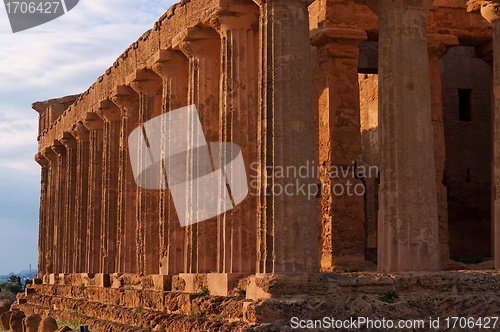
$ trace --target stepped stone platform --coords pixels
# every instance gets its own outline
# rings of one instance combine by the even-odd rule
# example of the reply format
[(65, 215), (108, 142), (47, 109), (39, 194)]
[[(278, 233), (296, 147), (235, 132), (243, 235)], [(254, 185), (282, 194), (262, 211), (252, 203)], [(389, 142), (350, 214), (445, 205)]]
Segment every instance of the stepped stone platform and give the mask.
[[(372, 272), (346, 273), (324, 273), (305, 276), (301, 275), (291, 277), (264, 275), (241, 279), (230, 297), (209, 295), (205, 288), (196, 293), (156, 290), (148, 283), (137, 283), (140, 277), (127, 276), (119, 287), (109, 284), (105, 287), (89, 285), (42, 284), (40, 280), (28, 287), (25, 293), (18, 296), (18, 302), (15, 307), (27, 315), (38, 314), (44, 317), (49, 316), (64, 322), (77, 322), (87, 325), (95, 332), (122, 331), (291, 331), (293, 316), (303, 320), (330, 317), (342, 320), (361, 317), (372, 319), (425, 319), (450, 316), (475, 317), (497, 316), (500, 302), (500, 273), (492, 271), (459, 271), (453, 272), (394, 274), (384, 274)], [(253, 283), (257, 284), (268, 297), (257, 300), (247, 299), (246, 294)], [(297, 331), (320, 331), (320, 329), (293, 329)]]

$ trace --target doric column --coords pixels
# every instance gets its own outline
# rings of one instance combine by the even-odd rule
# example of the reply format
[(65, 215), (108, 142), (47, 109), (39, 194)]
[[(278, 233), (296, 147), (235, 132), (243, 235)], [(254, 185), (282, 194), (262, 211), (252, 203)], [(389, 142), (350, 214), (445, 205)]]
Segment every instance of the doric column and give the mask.
[(87, 265), (85, 273), (101, 273), (101, 263), (102, 251), (100, 233), (103, 221), (101, 213), (102, 203), (102, 183), (103, 161), (103, 128), (104, 124), (102, 119), (95, 113), (89, 112), (86, 116), (84, 123), (85, 127), (89, 130), (89, 175), (88, 198), (88, 203), (87, 216), (88, 220), (87, 229)]
[(75, 254), (75, 236), (74, 238), (76, 215), (76, 211), (75, 207), (76, 203), (76, 173), (77, 167), (76, 163), (77, 155), (77, 143), (74, 137), (69, 132), (64, 132), (60, 141), (64, 146), (66, 151), (65, 158), (66, 156), (65, 186), (64, 207), (63, 240), (63, 273), (72, 273), (76, 272), (73, 265)]
[(76, 210), (74, 236), (75, 240), (74, 257), (74, 269), (75, 273), (81, 273), (86, 272), (87, 260), (87, 217), (89, 182), (89, 130), (80, 122), (73, 126), (71, 133), (76, 140), (76, 185), (75, 212)]
[[(318, 270), (317, 193), (317, 178), (310, 171), (304, 176), (299, 176), (299, 167), (310, 169), (316, 165), (317, 145), (314, 135), (311, 82), (309, 25), (308, 8), (310, 1), (300, 0), (270, 0), (258, 2), (260, 9), (260, 41), (259, 104), (259, 154), (258, 158), (260, 175), (259, 184), (260, 193), (258, 205), (260, 208), (257, 223), (257, 273), (279, 273), (312, 272)], [(276, 172), (280, 168), (296, 170), (287, 176)]]
[[(247, 177), (252, 176), (251, 164), (257, 161), (258, 87), (258, 22), (259, 8), (254, 4), (248, 5), (233, 5), (228, 9), (222, 9), (216, 14), (211, 22), (215, 30), (219, 33), (221, 40), (221, 74), (219, 120), (219, 136), (221, 142), (231, 142), (238, 145), (241, 149), (245, 162)], [(255, 190), (243, 202), (218, 217), (218, 239), (217, 272), (224, 273), (248, 273), (255, 272), (256, 248), (256, 215), (257, 203)], [(221, 160), (233, 160), (236, 156), (228, 155), (235, 151), (227, 151), (224, 147), (222, 151), (224, 156)]]
[(406, 0), (369, 0), (368, 4), (379, 17), (379, 120), (381, 159), (381, 179), (379, 195), (379, 226), (378, 267), (380, 271), (400, 272), (405, 271), (429, 271), (441, 269), (436, 186), (436, 177), (434, 155), (434, 143), (431, 118), (431, 102), (426, 31), (426, 13), (433, 0), (410, 1)]
[(49, 208), (47, 209), (45, 229), (45, 238), (43, 239), (45, 247), (45, 268), (46, 274), (51, 274), (56, 273), (54, 261), (55, 243), (55, 236), (54, 226), (57, 215), (57, 206), (58, 198), (57, 194), (58, 186), (58, 169), (57, 156), (52, 149), (49, 147), (42, 152), (43, 157), (48, 160), (48, 180), (47, 189), (48, 193), (47, 198), (47, 204)]
[(364, 197), (365, 192), (363, 182), (355, 177), (354, 171), (344, 172), (352, 169), (361, 155), (360, 108), (358, 74), (359, 42), (367, 39), (366, 31), (344, 28), (325, 28), (320, 30), (312, 36), (312, 44), (318, 47), (316, 56), (319, 63), (318, 75), (324, 76), (322, 85), (318, 97), (319, 119), (328, 119), (329, 133), (320, 133), (321, 142), (329, 141), (329, 152), (325, 160), (320, 160), (320, 164), (325, 166), (321, 173), (322, 182), (327, 184), (323, 194), (323, 211), (330, 211), (322, 221), (323, 229), (323, 239), (321, 265), (322, 269), (329, 269), (341, 267), (364, 267), (364, 260), (366, 236), (365, 232)]
[(64, 230), (66, 221), (65, 218), (65, 208), (66, 186), (66, 148), (58, 141), (56, 139), (51, 147), (56, 156), (57, 171), (55, 173), (55, 182), (54, 198), (55, 198), (53, 207), (54, 211), (54, 240), (53, 244), (54, 248), (53, 256), (54, 268), (54, 273), (63, 273), (63, 268), (64, 264), (63, 259), (63, 254), (65, 250), (64, 235)]
[[(219, 142), (219, 90), (220, 68), (220, 36), (211, 28), (193, 27), (176, 37), (173, 42), (186, 56), (189, 60), (189, 81), (188, 104), (196, 106), (207, 142)], [(217, 238), (217, 217), (186, 227), (187, 245), (186, 273), (205, 273), (217, 270), (217, 241), (213, 240)]]
[(458, 37), (452, 35), (434, 34), (430, 34), (428, 38), (429, 70), (430, 76), (431, 98), (432, 122), (433, 127), (434, 143), (435, 168), (436, 172), (437, 205), (439, 228), (439, 237), (440, 249), (442, 264), (450, 259), (448, 236), (448, 219), (447, 190), (443, 182), (446, 154), (443, 115), (442, 90), (441, 71), (441, 64), (440, 60), (447, 52), (451, 47), (459, 45)]
[(133, 89), (128, 86), (118, 86), (113, 93), (112, 100), (120, 109), (122, 116), (121, 120), (120, 139), (119, 172), (119, 216), (117, 232), (118, 244), (118, 266), (116, 272), (133, 273), (137, 273), (137, 255), (136, 232), (137, 221), (136, 217), (137, 205), (137, 186), (133, 175), (128, 146), (128, 139), (130, 132), (136, 128), (139, 124), (138, 109), (139, 111), (139, 99), (137, 94)]
[[(160, 190), (148, 189), (137, 187), (137, 235), (137, 257), (138, 273), (145, 274), (159, 274), (159, 206)], [(130, 85), (133, 90), (139, 95), (139, 126), (142, 127), (145, 122), (154, 118), (162, 113), (162, 101), (161, 96), (163, 83), (159, 76), (149, 70), (140, 70), (136, 72), (136, 77)], [(138, 156), (144, 155), (142, 144), (138, 144)], [(152, 174), (146, 174), (141, 176), (143, 181), (148, 182), (148, 177)], [(162, 175), (156, 176), (161, 179)]]
[(51, 207), (50, 205), (49, 188), (49, 175), (50, 167), (49, 160), (44, 157), (42, 153), (37, 153), (34, 160), (41, 166), (41, 185), (40, 206), (39, 215), (40, 219), (39, 228), (38, 253), (39, 251), (38, 268), (38, 273), (39, 277), (48, 273), (47, 268), (47, 245), (46, 240), (48, 236), (48, 228), (49, 222), (48, 218)]
[[(160, 191), (160, 247), (159, 251), (160, 257), (160, 274), (171, 276), (185, 271), (185, 248), (184, 244), (185, 238), (185, 228), (181, 227), (175, 209), (170, 189)], [(152, 69), (163, 81), (163, 112), (169, 112), (184, 107), (188, 105), (188, 85), (189, 63), (187, 58), (180, 51), (162, 50), (158, 54), (158, 58)], [(168, 139), (164, 139), (164, 144), (169, 144), (172, 142)], [(162, 124), (162, 129), (166, 128), (167, 124)]]
[(117, 262), (117, 233), (118, 223), (119, 181), (120, 138), (121, 118), (121, 111), (115, 104), (108, 100), (100, 101), (99, 108), (99, 114), (105, 122), (104, 126), (103, 153), (104, 159), (102, 185), (103, 183), (101, 217), (103, 221), (101, 231), (103, 254), (101, 265), (102, 263), (102, 273), (112, 273), (116, 272)]
[(500, 19), (500, 3), (493, 1), (482, 1), (481, 13), (484, 18), (492, 24), (493, 28), (493, 122), (493, 140), (492, 138), (493, 146), (492, 179), (491, 183), (492, 187), (492, 228), (493, 250), (493, 255), (495, 262), (495, 268), (500, 270)]

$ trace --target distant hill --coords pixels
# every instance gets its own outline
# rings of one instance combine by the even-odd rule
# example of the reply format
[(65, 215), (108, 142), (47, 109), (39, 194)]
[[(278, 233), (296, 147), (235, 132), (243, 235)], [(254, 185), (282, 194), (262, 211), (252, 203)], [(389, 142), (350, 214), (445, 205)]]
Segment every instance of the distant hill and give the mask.
[(25, 276), (36, 276), (38, 274), (38, 270), (36, 269), (32, 269), (31, 271), (31, 275), (29, 270), (25, 270), (21, 271), (15, 275), (17, 275), (22, 277)]
[(17, 273), (12, 273), (5, 275), (0, 275), (0, 282), (4, 282), (8, 280), (10, 276), (14, 274), (15, 275), (21, 277), (22, 280), (27, 279), (32, 279), (36, 277), (38, 273), (38, 270), (36, 269), (32, 269), (31, 272), (31, 274), (29, 270), (24, 270)]

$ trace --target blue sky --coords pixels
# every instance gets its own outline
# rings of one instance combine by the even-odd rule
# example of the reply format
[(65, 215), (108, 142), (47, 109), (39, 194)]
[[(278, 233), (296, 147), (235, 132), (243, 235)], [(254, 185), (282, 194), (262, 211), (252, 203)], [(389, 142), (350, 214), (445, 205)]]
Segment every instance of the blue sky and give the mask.
[(30, 262), (35, 268), (37, 263), (38, 221), (40, 168), (33, 159), (37, 149), (37, 114), (30, 106), (34, 102), (83, 92), (102, 74), (127, 47), (141, 36), (176, 1), (170, 0), (80, 0), (79, 4), (65, 15), (51, 22), (20, 33), (12, 34), (4, 6), (0, 3), (0, 274), (20, 271), (28, 268)]

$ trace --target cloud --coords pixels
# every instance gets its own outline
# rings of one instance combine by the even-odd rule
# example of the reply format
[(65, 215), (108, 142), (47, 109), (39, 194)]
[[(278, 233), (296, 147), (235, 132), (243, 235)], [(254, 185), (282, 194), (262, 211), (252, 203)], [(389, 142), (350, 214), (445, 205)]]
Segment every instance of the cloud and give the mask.
[[(83, 0), (72, 10), (62, 17), (43, 25), (16, 34), (12, 33), (5, 10), (0, 5), (0, 274), (19, 270), (36, 261), (38, 223), (40, 168), (34, 161), (33, 157), (37, 150), (38, 114), (30, 107), (33, 102), (84, 92), (115, 60), (130, 44), (134, 42), (147, 30), (153, 27), (154, 22), (175, 2), (168, 0), (162, 0), (153, 2), (144, 0)], [(15, 250), (15, 255), (4, 255)]]

